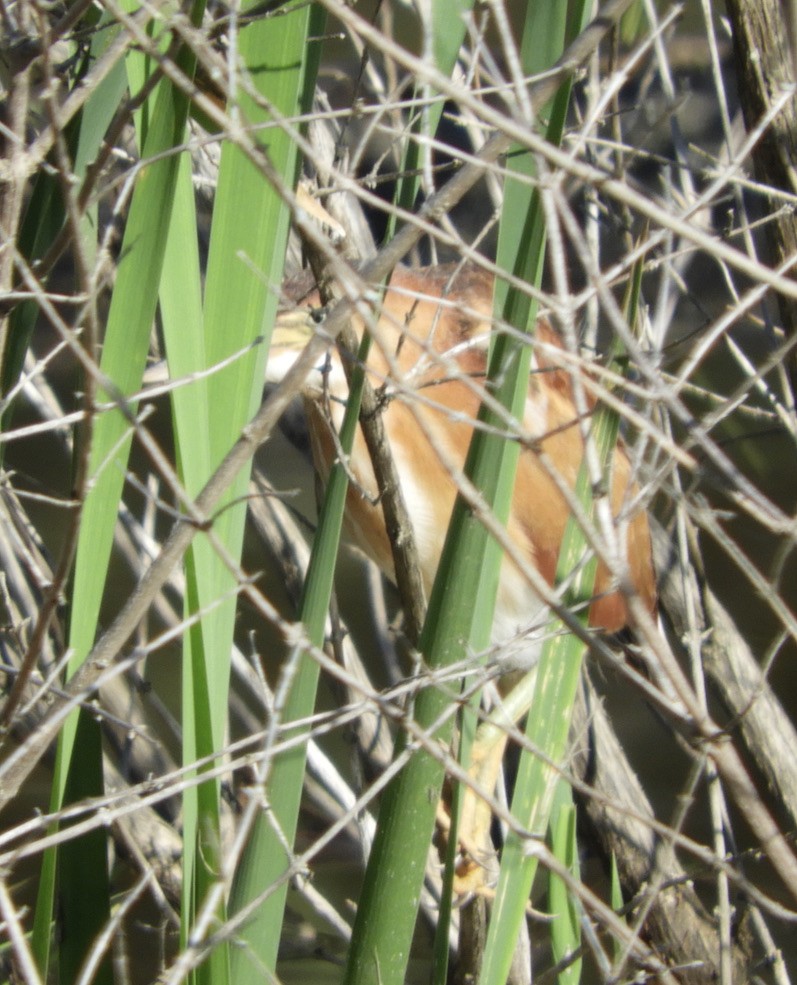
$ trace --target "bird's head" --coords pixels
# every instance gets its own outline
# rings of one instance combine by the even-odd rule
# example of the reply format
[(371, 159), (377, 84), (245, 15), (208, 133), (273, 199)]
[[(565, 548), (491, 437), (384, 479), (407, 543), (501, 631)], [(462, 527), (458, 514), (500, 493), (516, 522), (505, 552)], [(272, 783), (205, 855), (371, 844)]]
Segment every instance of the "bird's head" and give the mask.
[[(357, 337), (361, 339), (366, 323), (374, 342), (368, 362), (372, 383), (377, 387), (400, 382), (407, 389), (442, 381), (446, 375), (483, 377), (491, 322), (492, 277), (479, 269), (470, 266), (458, 271), (454, 264), (416, 269), (396, 268), (386, 293), (374, 288), (364, 293), (355, 304), (351, 323)], [(280, 381), (313, 335), (324, 334), (325, 313), (317, 290), (301, 278), (287, 284), (284, 293), (286, 300), (278, 315), (272, 336), (268, 372), (269, 382)], [(318, 360), (317, 371), (306, 383), (306, 389), (322, 388), (322, 373), (326, 374), (325, 387), (339, 396), (346, 385), (333, 339), (329, 340), (329, 351)]]

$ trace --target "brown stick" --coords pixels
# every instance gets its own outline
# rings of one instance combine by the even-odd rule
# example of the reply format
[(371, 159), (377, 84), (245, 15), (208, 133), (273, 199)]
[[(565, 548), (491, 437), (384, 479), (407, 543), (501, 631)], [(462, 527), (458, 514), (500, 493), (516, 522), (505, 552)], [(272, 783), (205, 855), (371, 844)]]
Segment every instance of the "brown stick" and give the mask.
[[(795, 85), (795, 56), (788, 33), (785, 10), (789, 5), (776, 0), (728, 0), (727, 9), (733, 28), (733, 48), (740, 100), (747, 129), (754, 129), (787, 87)], [(755, 147), (752, 155), (756, 176), (764, 184), (797, 195), (797, 173), (794, 163), (797, 159), (797, 103), (794, 98), (785, 102)], [(774, 267), (797, 254), (797, 230), (793, 210), (781, 209), (773, 202), (772, 215), (766, 226)], [(787, 336), (792, 337), (797, 331), (797, 314), (794, 304), (779, 294), (778, 301), (781, 321)], [(788, 364), (792, 390), (797, 383), (797, 360), (792, 350)]]

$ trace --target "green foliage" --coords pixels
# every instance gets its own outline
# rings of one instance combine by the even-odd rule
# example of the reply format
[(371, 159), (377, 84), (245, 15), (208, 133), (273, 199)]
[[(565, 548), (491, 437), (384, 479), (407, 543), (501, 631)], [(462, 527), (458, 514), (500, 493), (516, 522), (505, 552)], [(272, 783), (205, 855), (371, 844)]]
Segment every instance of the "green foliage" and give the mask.
[[(780, 352), (768, 335), (756, 366), (719, 318), (682, 378), (660, 373), (661, 338), (636, 345), (645, 262), (655, 250), (658, 300), (678, 285), (683, 254), (713, 248), (729, 282), (739, 271), (794, 298), (793, 283), (700, 226), (731, 179), (717, 178), (704, 203), (686, 184), (668, 192), (669, 211), (621, 173), (641, 161), (635, 146), (623, 155), (622, 72), (638, 72), (630, 46), (665, 49), (668, 31), (647, 19), (668, 6), (606, 0), (596, 29), (615, 24), (610, 54), (593, 59), (575, 112), (572, 87), (598, 42), (583, 31), (591, 6), (579, 0), (526, 4), (505, 21), (500, 5), (432, 2), (417, 14), (383, 4), (370, 23), (350, 4), (258, 3), (211, 9), (108, 1), (102, 11), (39, 9), (0, 43), (4, 156), (0, 257), (3, 453), (14, 462), (9, 491), (30, 466), (6, 448), (36, 404), (18, 400), (29, 356), (69, 406), (50, 413), (69, 520), (54, 536), (35, 511), (1, 515), (3, 640), (17, 682), (3, 714), (0, 802), (25, 815), (0, 832), (0, 910), (15, 980), (106, 985), (117, 980), (220, 985), (317, 980), (362, 985), (451, 980), (456, 954), (458, 834), (474, 749), (520, 723), (507, 806), (497, 811), (499, 877), (486, 893), (487, 924), (475, 958), (479, 985), (505, 985), (519, 935), (530, 926), (562, 985), (572, 985), (613, 963), (612, 976), (664, 976), (655, 953), (612, 915), (642, 892), (610, 849), (609, 907), (584, 888), (578, 856), (591, 776), (574, 799), (571, 724), (591, 632), (587, 619), (598, 563), (592, 528), (625, 414), (678, 518), (678, 547), (699, 542), (689, 523), (704, 522), (777, 618), (778, 642), (796, 635), (790, 607), (772, 588), (789, 582), (792, 519), (733, 467), (713, 430), (743, 437), (752, 421), (791, 421)], [(250, 447), (253, 418), (262, 437), (303, 382), (294, 373), (264, 404), (263, 385), (286, 269), (326, 257), (348, 304), (378, 314), (388, 265), (363, 292), (345, 267), (359, 247), (327, 236), (338, 218), (318, 222), (310, 213), (352, 195), (376, 210), (387, 172), (395, 172), (382, 245), (411, 232), (424, 249), (496, 252), (488, 377), (463, 376), (482, 401), (418, 644), (399, 674), (378, 662), (401, 632), (371, 633), (359, 594), (350, 630), (331, 634), (346, 508), (364, 497), (351, 472), (370, 348), (384, 341), (365, 332), (352, 366), (339, 443), (308, 548), (286, 509), (261, 543), (247, 514), (277, 496), (260, 475), (269, 468), (289, 505), (303, 477), (284, 476), (277, 445)], [(536, 671), (491, 706), (481, 696), (492, 670), (493, 622), (519, 455), (546, 452), (522, 427), (534, 355), (549, 351), (535, 335), (541, 302), (549, 311), (613, 328), (608, 360), (563, 346), (552, 388), (566, 392), (569, 373), (588, 396), (573, 420), (591, 453), (564, 481), (576, 499), (558, 558), (532, 558), (558, 594)], [(688, 620), (671, 634), (690, 647), (690, 681), (638, 617), (640, 674), (623, 666), (624, 682), (664, 708), (694, 742), (690, 797), (709, 761), (789, 885), (791, 850), (735, 766), (733, 741), (709, 716), (698, 668), (712, 628), (691, 600)], [(662, 906), (644, 929), (652, 937), (678, 908), (692, 907), (711, 947), (694, 958), (667, 937), (657, 952), (709, 966), (719, 952), (727, 981), (744, 978), (730, 926), (729, 856), (720, 839), (728, 812), (714, 805), (710, 853), (679, 820), (670, 834), (679, 852), (715, 863), (720, 930), (706, 916), (652, 811), (638, 808), (662, 877), (646, 907)], [(706, 381), (706, 351), (724, 341), (744, 369), (737, 393), (698, 394), (705, 425), (681, 403), (693, 371)], [(477, 210), (500, 185), (496, 243), (457, 230), (445, 189), (492, 171), (465, 209)], [(779, 553), (766, 578), (727, 535), (729, 513), (763, 527)], [(328, 115), (334, 148), (325, 159), (310, 135), (319, 66), (344, 92)], [(94, 644), (121, 611), (138, 613), (135, 636), (98, 661)], [(44, 357), (39, 325), (55, 330), (73, 358), (66, 383)], [(197, 160), (208, 147), (219, 151), (211, 210), (196, 192)], [(29, 918), (7, 873), (34, 859), (35, 901)], [(364, 861), (364, 888), (325, 877), (331, 858)], [(299, 363), (320, 379), (331, 308)], [(30, 772), (46, 753), (44, 735), (58, 735), (45, 799)], [(385, 381), (370, 373), (380, 413), (413, 379)], [(354, 757), (349, 727), (371, 716), (381, 725)], [(228, 483), (211, 516), (195, 506), (210, 479)], [(725, 513), (706, 508), (703, 463), (709, 462)], [(155, 357), (165, 360), (168, 397), (147, 390)], [(141, 927), (164, 926), (151, 973)], [(485, 132), (504, 130), (500, 150), (473, 161)], [(97, 682), (129, 657), (135, 673), (117, 685)], [(295, 194), (302, 169), (314, 174), (316, 203)], [(737, 320), (752, 306), (747, 281), (732, 295)], [(62, 554), (49, 572), (33, 526)], [(192, 536), (177, 558), (160, 550), (184, 530)], [(551, 919), (540, 928), (528, 919), (529, 906), (546, 905)], [(732, 718), (743, 729), (756, 702), (749, 695)], [(561, 70), (551, 68), (576, 37), (583, 44)], [(625, 820), (619, 809), (602, 822), (616, 835)], [(224, 471), (232, 448), (243, 451), (234, 476)], [(676, 131), (675, 175), (688, 171)], [(441, 391), (429, 385), (413, 395), (433, 404)], [(616, 87), (602, 77), (620, 53)], [(357, 158), (366, 132), (374, 160)], [(402, 478), (411, 478), (407, 455), (395, 462)], [(157, 582), (154, 605), (135, 603)], [(682, 588), (698, 565), (681, 563)], [(305, 252), (289, 247), (292, 223)], [(474, 424), (453, 410), (450, 426)], [(439, 897), (424, 905), (424, 880)], [(664, 665), (671, 689), (658, 691)]]
[[(276, 310), (276, 286), (281, 283), (290, 214), (287, 204), (240, 147), (223, 144), (211, 232), (202, 319), (193, 321), (197, 344), (186, 349), (204, 364), (184, 369), (211, 367), (260, 341), (267, 341)], [(235, 577), (213, 544), (199, 537), (187, 557), (187, 615), (202, 614), (184, 639), (183, 684), (184, 734), (183, 754), (186, 765), (219, 755), (223, 750), (227, 725), (227, 698), (236, 608)], [(289, 189), (295, 184), (298, 162), (296, 143), (288, 131), (274, 124), (299, 112), (307, 85), (305, 74), (310, 8), (304, 7), (282, 17), (253, 23), (241, 35), (240, 50), (245, 76), (255, 91), (241, 98), (237, 109), (250, 126), (270, 125), (268, 148), (270, 161)], [(177, 442), (186, 490), (198, 491), (238, 436), (260, 401), (267, 349), (265, 344), (249, 348), (248, 353), (211, 377), (189, 399), (177, 428)], [(184, 939), (187, 943), (194, 920), (201, 913), (224, 868), (221, 841), (218, 780), (209, 780), (185, 795)], [(238, 475), (213, 523), (213, 534), (232, 558), (240, 558), (246, 512), (243, 498), (248, 485), (248, 471)], [(196, 980), (223, 983), (230, 972), (226, 947), (219, 947)], [(167, 359), (180, 365), (186, 350), (185, 321), (177, 315), (171, 336), (167, 335)], [(226, 908), (220, 899), (215, 918), (223, 924)], [(247, 976), (236, 967), (234, 981), (244, 981)], [(274, 951), (278, 934), (272, 933), (273, 942), (264, 947)], [(246, 855), (240, 872), (251, 872)], [(243, 889), (244, 901), (258, 890)]]
[[(580, 981), (582, 962), (581, 957), (576, 957), (581, 945), (580, 919), (581, 909), (565, 882), (559, 875), (550, 872), (548, 882), (548, 898), (551, 917), (551, 942), (555, 960), (565, 966), (558, 976), (559, 985), (571, 985)], [(557, 792), (557, 801), (552, 812), (551, 827), (551, 847), (555, 856), (575, 882), (579, 882), (580, 871), (576, 827), (576, 810), (571, 793), (566, 784), (560, 783)]]
[[(120, 407), (85, 427), (76, 446), (76, 456), (88, 456), (88, 492), (84, 503), (72, 585), (68, 676), (80, 667), (93, 644), (108, 576), (107, 572), (127, 460), (135, 424), (135, 408), (126, 397), (140, 387), (150, 340), (179, 160), (172, 150), (183, 141), (189, 99), (162, 81), (153, 97), (152, 123), (142, 150), (144, 158), (157, 158), (142, 171), (132, 197), (107, 323), (99, 369), (103, 382), (96, 391), (96, 381), (86, 377), (86, 389)], [(95, 938), (109, 918), (110, 906), (105, 839), (101, 831), (80, 839), (72, 839), (64, 846), (58, 874), (59, 903), (69, 922), (69, 933), (64, 935), (59, 971), (63, 981), (72, 982)], [(56, 811), (72, 797), (101, 796), (103, 787), (101, 747), (98, 722), (84, 711), (72, 715), (60, 734), (50, 809)], [(43, 967), (47, 968), (55, 867), (48, 863), (44, 868), (37, 913), (34, 947)], [(110, 117), (107, 100), (118, 94), (118, 88), (99, 90), (102, 100), (86, 123), (95, 141), (102, 129), (95, 117)], [(85, 872), (93, 872), (98, 892), (86, 895)], [(193, 58), (187, 53), (177, 59), (190, 78)], [(191, 12), (196, 23), (200, 23), (205, 6), (200, 1)], [(103, 981), (110, 981), (110, 966), (104, 963)], [(74, 473), (81, 474), (82, 464), (77, 460)]]

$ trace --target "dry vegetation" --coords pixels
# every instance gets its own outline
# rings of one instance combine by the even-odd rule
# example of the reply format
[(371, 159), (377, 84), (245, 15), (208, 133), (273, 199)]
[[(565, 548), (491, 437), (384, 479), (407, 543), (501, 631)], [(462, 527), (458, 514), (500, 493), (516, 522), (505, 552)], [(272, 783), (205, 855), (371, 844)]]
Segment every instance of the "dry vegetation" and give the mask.
[[(378, 824), (380, 795), (409, 757), (393, 748), (400, 733), (446, 767), (446, 791), (467, 778), (453, 746), (442, 746), (413, 721), (413, 700), (429, 685), (428, 668), (407, 644), (424, 638), (424, 601), (405, 579), (400, 597), (366, 560), (341, 547), (336, 600), (310, 620), (304, 580), (318, 511), (297, 396), (305, 373), (395, 264), (469, 261), (492, 271), (513, 218), (502, 208), (504, 187), (522, 148), (547, 225), (548, 246), (541, 286), (514, 280), (569, 335), (562, 365), (617, 413), (653, 529), (660, 610), (656, 621), (632, 605), (633, 631), (621, 640), (590, 635), (561, 772), (572, 788), (578, 823), (575, 847), (538, 839), (511, 806), (520, 748), (535, 750), (520, 720), (494, 800), (494, 839), (540, 861), (510, 981), (557, 981), (790, 982), (797, 911), (797, 735), (794, 730), (796, 416), (794, 402), (794, 99), (792, 50), (778, 4), (641, 2), (600, 4), (605, 19), (577, 36), (556, 73), (529, 77), (522, 40), (526, 10), (491, 0), (435, 24), (430, 3), (319, 4), (294, 38), (302, 4), (238, 6), (0, 1), (0, 350), (2, 361), (0, 632), (5, 689), (0, 706), (0, 922), (4, 974), (14, 983), (164, 981), (404, 982), (403, 966), (344, 972), (362, 873)], [(430, 851), (407, 981), (473, 981), (484, 955), (495, 880), (448, 911), (449, 973), (435, 965), (433, 940), (443, 911), (445, 838), (439, 830)], [(322, 283), (325, 332), (286, 382), (261, 394), (267, 347), (281, 286), (309, 266)], [(491, 695), (500, 653), (491, 649), (475, 671), (466, 645), (460, 663), (436, 672), (457, 712), (460, 692)], [(545, 142), (535, 116), (568, 77), (575, 80), (561, 146)], [(290, 74), (293, 57), (320, 61), (284, 92), (256, 66), (281, 30), (277, 76)], [(559, 876), (573, 924), (563, 946), (549, 931), (557, 892), (547, 873)], [(280, 802), (282, 771), (296, 774), (297, 837)], [(391, 203), (407, 160), (420, 192), (402, 211)], [(253, 943), (245, 928), (269, 905), (270, 940)], [(630, 324), (623, 292), (638, 272), (642, 291)], [(603, 359), (613, 339), (623, 341), (623, 377)], [(447, 69), (439, 29), (464, 42)]]

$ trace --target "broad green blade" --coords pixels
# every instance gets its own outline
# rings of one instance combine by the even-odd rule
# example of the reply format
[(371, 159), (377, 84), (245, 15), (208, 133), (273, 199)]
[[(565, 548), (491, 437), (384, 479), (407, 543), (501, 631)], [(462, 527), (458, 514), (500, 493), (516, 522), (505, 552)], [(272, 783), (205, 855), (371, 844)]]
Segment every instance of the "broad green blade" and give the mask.
[[(188, 378), (206, 368), (204, 327), (199, 253), (197, 239), (197, 224), (190, 159), (183, 154), (176, 188), (173, 211), (160, 288), (160, 312), (170, 377), (174, 379)], [(178, 475), (188, 495), (196, 495), (210, 472), (208, 438), (207, 380), (198, 378), (172, 392), (171, 403)], [(193, 736), (196, 721), (190, 706), (183, 712), (183, 732)], [(194, 859), (193, 848), (186, 845), (184, 857), (184, 873), (192, 870)], [(194, 554), (190, 552), (186, 558), (186, 569), (192, 571)], [(187, 574), (187, 585), (191, 586), (194, 582), (191, 574)]]
[[(566, 752), (569, 726), (586, 646), (579, 637), (565, 633), (559, 620), (553, 617), (546, 631), (546, 642), (540, 659), (526, 731), (531, 749), (540, 750), (540, 755), (525, 749), (521, 755), (511, 813), (522, 828), (541, 838), (545, 837), (559, 773), (547, 763), (561, 763)], [(528, 852), (525, 841), (512, 830), (508, 836), (503, 852), (499, 877), (484, 956), (481, 981), (485, 985), (497, 985), (506, 981), (521, 922), (525, 919), (527, 903), (538, 860)], [(579, 568), (588, 547), (584, 532), (572, 516), (567, 526), (559, 558), (557, 581), (563, 580), (574, 570), (580, 571), (563, 602), (586, 621), (597, 563), (594, 556)], [(607, 467), (617, 440), (617, 415), (602, 408), (595, 414), (594, 436), (603, 464)], [(586, 468), (581, 466), (575, 492), (589, 518), (592, 512), (592, 488)]]
[[(377, 980), (387, 985), (403, 983), (444, 771), (439, 760), (421, 749), (387, 788), (380, 808), (378, 828), (359, 904), (344, 982), (348, 985), (362, 985)], [(484, 648), (489, 640), (503, 553), (467, 504), (457, 499), (430, 601), (421, 644), (424, 660), (431, 669), (440, 668)], [(489, 428), (474, 432), (464, 470), (501, 523), (507, 522), (519, 450), (516, 442), (504, 440), (505, 419), (482, 406), (479, 417)], [(539, 208), (518, 182), (514, 194), (527, 196), (522, 209), (511, 198), (504, 210), (520, 219), (504, 237), (503, 254), (507, 268), (535, 284), (542, 269), (544, 234)], [(530, 364), (530, 347), (502, 334), (495, 340), (491, 352), (488, 384), (495, 399), (516, 419), (523, 416)], [(452, 720), (440, 723), (454, 696), (441, 688), (428, 687), (418, 695), (414, 708), (415, 722), (444, 749), (451, 741)], [(522, 295), (496, 288), (496, 310), (522, 331), (536, 319), (533, 307)], [(559, 127), (565, 115), (560, 111)]]
[[(244, 860), (235, 887), (234, 900), (239, 903), (243, 885), (252, 893), (256, 887), (266, 888), (285, 875), (291, 861), (283, 847), (294, 843), (304, 779), (306, 753), (304, 745), (297, 745), (289, 751), (276, 756), (271, 767), (267, 789), (270, 817), (261, 816), (252, 836), (251, 851)], [(306, 577), (300, 616), (312, 644), (320, 648), (324, 642), (349, 480), (347, 469), (338, 461), (332, 469), (322, 505)], [(251, 954), (236, 964), (236, 982), (256, 984), (262, 980), (262, 968), (275, 969), (288, 885), (284, 879), (259, 908), (255, 917), (243, 934)], [(310, 652), (298, 655), (298, 666), (281, 714), (283, 723), (306, 719), (314, 711), (319, 670)], [(357, 426), (370, 336), (364, 335), (350, 383), (350, 393), (339, 437), (342, 452), (350, 455)], [(274, 830), (277, 823), (280, 835)]]
[[(544, 838), (560, 773), (548, 763), (561, 764), (567, 751), (568, 732), (586, 646), (580, 637), (567, 633), (559, 618), (552, 616), (546, 631), (546, 642), (541, 656), (526, 727), (529, 748), (521, 753), (511, 811), (521, 829)], [(512, 830), (505, 845), (485, 952), (481, 981), (485, 985), (497, 985), (505, 981), (537, 866), (537, 857), (528, 852), (525, 840)], [(557, 566), (556, 581), (560, 583), (577, 572), (562, 601), (586, 626), (598, 560), (589, 549), (585, 533), (574, 516), (566, 526)], [(608, 474), (619, 434), (619, 415), (601, 404), (593, 415), (591, 436), (604, 474)], [(593, 486), (586, 465), (582, 463), (576, 483), (575, 494), (588, 521), (592, 518), (594, 510)], [(626, 315), (632, 325), (635, 319), (641, 276), (641, 264), (637, 264), (632, 277), (626, 302)]]
[[(208, 379), (192, 400), (202, 393), (202, 407), (177, 421), (181, 468), (189, 491), (198, 489), (227, 452), (257, 408), (261, 399), (268, 339), (277, 307), (291, 214), (279, 194), (239, 147), (230, 142), (223, 145), (213, 216), (204, 303), (204, 365), (212, 366), (261, 340), (247, 354)], [(187, 560), (187, 614), (206, 613), (184, 638), (183, 680), (184, 758), (186, 765), (221, 752), (225, 741), (229, 673), (235, 616), (234, 578), (204, 536), (196, 539)], [(302, 110), (308, 90), (307, 66), (312, 49), (308, 45), (309, 6), (299, 5), (281, 16), (255, 20), (239, 34), (239, 57), (251, 83), (279, 116), (292, 117)], [(184, 799), (184, 833), (185, 843), (183, 939), (187, 940), (194, 918), (221, 872), (218, 781), (212, 780), (186, 792)], [(255, 137), (267, 151), (271, 163), (287, 187), (294, 186), (299, 162), (293, 137), (275, 124), (271, 114), (241, 88), (241, 99), (230, 110), (253, 127), (271, 123)], [(240, 558), (246, 512), (244, 500), (249, 478), (247, 469), (236, 480), (216, 516), (213, 531), (232, 557)], [(222, 944), (196, 973), (196, 980), (221, 985), (230, 976), (228, 947)], [(257, 875), (236, 892), (235, 908), (264, 888)], [(241, 982), (238, 952), (234, 951), (234, 981)], [(242, 870), (251, 872), (248, 856)], [(176, 359), (170, 345), (169, 364)], [(223, 921), (224, 907), (215, 914)], [(230, 599), (216, 605), (226, 593)]]
[[(437, 95), (433, 102), (428, 102), (436, 95), (430, 85), (420, 85), (415, 88), (415, 95), (425, 103), (415, 115), (409, 128), (409, 138), (405, 144), (395, 196), (395, 204), (403, 210), (410, 211), (414, 208), (421, 181), (421, 171), (431, 157), (432, 152), (428, 140), (436, 134), (444, 107), (444, 99)], [(436, 68), (448, 77), (452, 74), (464, 39), (468, 14), (473, 5), (473, 0), (449, 0), (445, 3), (431, 3), (428, 8), (431, 36), (431, 51)], [(387, 239), (393, 234), (395, 224), (392, 212), (389, 218)]]
[[(558, 964), (570, 960), (557, 977), (558, 985), (577, 985), (580, 980), (582, 961), (580, 957), (573, 957), (579, 952), (581, 945), (580, 918), (580, 905), (570, 892), (562, 878), (551, 872), (548, 882), (548, 909), (551, 916), (551, 939), (554, 961)], [(569, 786), (560, 780), (551, 821), (551, 843), (552, 851), (574, 878), (578, 880), (580, 872), (576, 831), (576, 809), (572, 799), (572, 792)]]
[[(152, 123), (143, 154), (154, 161), (142, 172), (132, 197), (107, 323), (100, 370), (113, 386), (97, 394), (100, 401), (117, 400), (139, 388), (149, 344), (179, 158), (165, 152), (182, 143), (189, 101), (166, 82), (158, 85)], [(84, 504), (72, 592), (69, 641), (73, 653), (66, 672), (71, 675), (81, 665), (95, 638), (131, 438), (130, 416), (135, 408), (127, 407), (96, 418), (92, 423), (89, 463), (90, 487)], [(110, 908), (104, 833), (64, 844), (59, 874), (59, 903), (68, 920), (78, 920), (63, 937), (59, 966), (60, 980), (72, 982), (95, 936), (108, 919)], [(99, 726), (91, 716), (82, 714), (69, 717), (59, 739), (51, 806), (56, 811), (71, 792), (84, 796), (102, 793), (102, 768)], [(47, 907), (52, 907), (52, 886), (43, 886), (42, 903), (36, 918), (37, 932), (47, 933)], [(185, 51), (177, 58), (182, 71), (193, 74), (193, 59)], [(96, 891), (86, 895), (85, 872), (92, 872)], [(204, 5), (199, 1), (191, 12), (196, 22), (201, 21)], [(36, 955), (47, 954), (47, 942), (36, 940)], [(99, 974), (103, 981), (110, 981), (110, 966), (106, 963)], [(45, 876), (50, 881), (53, 869), (48, 861), (45, 866)]]
[[(123, 64), (119, 63), (94, 91), (82, 111), (67, 129), (67, 145), (74, 148), (74, 174), (80, 178), (85, 176), (87, 166), (95, 156), (124, 91), (126, 82)], [(47, 171), (41, 171), (37, 177), (23, 224), (20, 247), (29, 263), (42, 256), (61, 228), (65, 213), (63, 202), (57, 191), (57, 179)], [(36, 904), (32, 937), (32, 951), (45, 979), (49, 968), (55, 895), (57, 856), (55, 849), (50, 849), (43, 854)], [(20, 305), (10, 316), (8, 345), (3, 364), (3, 394), (16, 384), (23, 364), (31, 335), (38, 316), (38, 306), (33, 300)], [(83, 226), (85, 233), (83, 247), (87, 256), (93, 255), (96, 235), (96, 209), (84, 217)], [(114, 31), (110, 28), (95, 35), (90, 49), (92, 58), (99, 57), (110, 41)], [(93, 926), (101, 925), (107, 915), (107, 905), (103, 904), (103, 909), (86, 921)], [(107, 898), (107, 891), (99, 884), (95, 899)], [(60, 803), (59, 794), (52, 799), (52, 806)], [(97, 876), (101, 881), (105, 864)]]
[[(423, 750), (417, 752), (386, 790), (380, 807), (378, 827), (359, 904), (345, 980), (350, 985), (380, 980), (385, 985), (403, 983), (444, 771), (440, 760)], [(464, 659), (481, 643), (491, 624), (502, 551), (464, 501), (457, 500), (430, 601), (420, 647), (426, 663), (435, 670)], [(518, 447), (501, 436), (505, 421), (483, 407), (480, 416), (490, 430), (474, 432), (464, 471), (504, 523), (507, 516)], [(528, 346), (515, 347), (506, 335), (497, 341), (490, 364), (490, 379), (501, 379), (493, 394), (516, 417), (521, 416), (526, 393), (530, 354)], [(415, 723), (444, 749), (451, 741), (453, 720), (450, 714), (442, 725), (441, 721), (455, 696), (449, 689), (427, 687), (419, 693), (414, 706)], [(397, 752), (406, 746), (402, 737)]]

